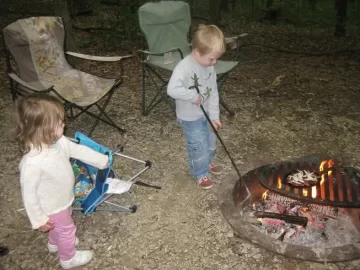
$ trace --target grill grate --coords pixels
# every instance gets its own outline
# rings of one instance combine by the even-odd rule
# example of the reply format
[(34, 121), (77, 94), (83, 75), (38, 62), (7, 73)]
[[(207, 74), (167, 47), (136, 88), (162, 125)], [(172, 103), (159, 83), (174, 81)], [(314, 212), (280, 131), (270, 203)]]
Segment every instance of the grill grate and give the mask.
[[(258, 174), (258, 180), (263, 187), (278, 194), (299, 200), (314, 204), (328, 205), (337, 207), (360, 208), (360, 172), (354, 168), (348, 167), (335, 166), (329, 167), (326, 163), (322, 174), (323, 181), (317, 181), (315, 187), (295, 187), (286, 183), (286, 176), (299, 170), (307, 170), (311, 172), (318, 171), (319, 164), (304, 162), (285, 162), (276, 166), (272, 165), (262, 167)], [(316, 198), (314, 191), (316, 186)]]

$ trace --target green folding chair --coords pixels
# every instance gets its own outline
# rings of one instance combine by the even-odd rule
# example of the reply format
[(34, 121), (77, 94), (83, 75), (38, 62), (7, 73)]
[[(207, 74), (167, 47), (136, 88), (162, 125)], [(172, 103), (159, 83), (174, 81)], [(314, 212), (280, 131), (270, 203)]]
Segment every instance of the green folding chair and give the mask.
[[(189, 5), (185, 2), (181, 1), (162, 1), (154, 3), (150, 2), (141, 6), (138, 11), (140, 27), (145, 37), (148, 46), (148, 50), (141, 50), (142, 58), (142, 110), (144, 115), (148, 115), (150, 111), (166, 97), (166, 89), (171, 73), (179, 61), (191, 52), (191, 45), (188, 40), (188, 35), (191, 23), (191, 18)], [(232, 44), (232, 48), (236, 48), (236, 52), (234, 61), (217, 61), (215, 68), (217, 74), (218, 88), (220, 95), (220, 103), (232, 117), (235, 113), (230, 109), (221, 97), (221, 91), (230, 73), (238, 64), (239, 47), (240, 38), (247, 34), (243, 34), (236, 37), (226, 38), (226, 43)]]

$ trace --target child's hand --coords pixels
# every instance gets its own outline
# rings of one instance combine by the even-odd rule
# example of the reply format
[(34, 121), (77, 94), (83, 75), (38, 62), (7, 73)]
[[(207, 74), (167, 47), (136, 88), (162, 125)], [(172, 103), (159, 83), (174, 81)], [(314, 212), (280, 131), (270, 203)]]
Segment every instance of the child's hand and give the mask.
[(201, 98), (199, 94), (195, 102), (193, 103), (198, 106), (199, 105), (201, 104)]
[[(215, 130), (217, 130), (222, 126), (220, 120), (213, 120), (211, 121), (213, 126), (214, 126)], [(210, 126), (211, 130), (212, 131), (213, 131), (211, 127)]]
[(42, 232), (46, 232), (54, 228), (54, 222), (49, 219), (46, 224), (45, 224), (40, 227), (39, 226), (39, 231)]

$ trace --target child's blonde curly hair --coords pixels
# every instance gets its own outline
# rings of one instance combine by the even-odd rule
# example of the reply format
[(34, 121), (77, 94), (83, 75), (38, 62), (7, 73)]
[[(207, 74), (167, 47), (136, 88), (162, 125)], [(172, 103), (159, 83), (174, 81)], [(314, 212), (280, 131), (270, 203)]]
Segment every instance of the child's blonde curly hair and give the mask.
[(59, 123), (65, 119), (65, 113), (63, 104), (57, 98), (44, 94), (40, 95), (38, 94), (35, 94), (19, 98), (15, 102), (13, 118), (14, 118), (15, 126), (13, 132), (19, 144), (20, 151), (24, 154), (29, 152), (33, 148), (42, 149), (42, 145), (50, 145), (58, 140), (56, 133)]
[(192, 48), (198, 50), (201, 55), (204, 55), (214, 51), (221, 53), (224, 53), (226, 49), (225, 40), (224, 36), (222, 32), (217, 26), (213, 25), (208, 25), (200, 24), (195, 30), (192, 36)]

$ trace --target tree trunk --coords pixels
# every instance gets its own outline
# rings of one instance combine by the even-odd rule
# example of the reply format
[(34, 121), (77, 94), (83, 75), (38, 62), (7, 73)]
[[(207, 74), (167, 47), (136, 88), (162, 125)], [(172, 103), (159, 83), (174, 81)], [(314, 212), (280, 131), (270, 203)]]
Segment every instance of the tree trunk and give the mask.
[(231, 3), (232, 11), (236, 10), (235, 9), (236, 4), (236, 0), (231, 0), (232, 2)]
[(278, 16), (280, 12), (279, 7), (275, 5), (274, 0), (267, 0), (266, 5), (266, 10), (265, 19), (269, 20), (271, 23), (276, 24)]
[(75, 7), (74, 2), (73, 0), (67, 0), (67, 8), (71, 18), (74, 18), (76, 15)]
[(220, 0), (209, 0), (209, 11), (210, 23), (217, 25), (219, 24), (220, 20)]
[(225, 12), (229, 11), (228, 2), (228, 0), (223, 0), (221, 1), (220, 2), (220, 10), (223, 11), (227, 11)]
[(308, 2), (310, 6), (312, 11), (315, 11), (317, 3), (317, 0), (308, 0)]
[(220, 11), (224, 11), (228, 12), (230, 10), (229, 6), (231, 3), (231, 11), (234, 11), (236, 3), (236, 0), (221, 0), (220, 3)]
[(194, 13), (194, 0), (189, 0), (188, 2), (190, 9), (190, 13), (192, 17)]
[(0, 15), (5, 15), (9, 12), (10, 0), (0, 0)]
[(78, 51), (73, 34), (72, 23), (68, 7), (68, 1), (66, 0), (53, 0), (54, 13), (57, 17), (58, 16), (62, 17), (63, 22), (66, 33), (65, 40), (65, 49), (71, 51), (76, 52)]
[(274, 9), (274, 0), (267, 0), (266, 3), (266, 7), (269, 11), (269, 9)]
[(335, 32), (334, 35), (337, 36), (344, 36), (345, 34), (345, 23), (347, 14), (348, 0), (335, 0), (336, 18)]

